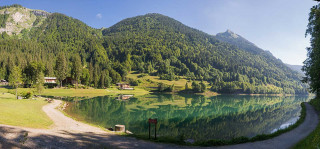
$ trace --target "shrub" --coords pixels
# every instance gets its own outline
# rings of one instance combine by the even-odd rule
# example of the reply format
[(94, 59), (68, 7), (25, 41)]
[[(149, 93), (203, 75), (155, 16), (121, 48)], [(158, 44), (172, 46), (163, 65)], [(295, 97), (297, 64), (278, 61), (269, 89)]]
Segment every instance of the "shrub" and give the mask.
[(129, 84), (132, 86), (138, 86), (139, 85), (139, 81), (135, 80), (134, 80), (130, 78), (129, 80)]
[(68, 84), (66, 87), (67, 89), (74, 88), (74, 85)]
[(21, 93), (21, 96), (26, 99), (29, 99), (32, 95), (32, 93), (30, 92), (25, 92)]

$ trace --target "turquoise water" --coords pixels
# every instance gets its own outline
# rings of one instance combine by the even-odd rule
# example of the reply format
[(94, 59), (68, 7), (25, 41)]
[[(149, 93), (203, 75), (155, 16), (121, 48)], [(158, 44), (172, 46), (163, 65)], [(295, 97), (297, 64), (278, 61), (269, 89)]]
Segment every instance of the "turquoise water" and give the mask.
[(69, 102), (69, 106), (66, 108), (65, 112), (79, 120), (81, 120), (108, 128), (113, 127), (117, 124), (125, 125), (127, 130), (140, 135), (148, 135), (148, 118), (158, 118), (157, 133), (157, 137), (168, 136), (178, 138), (182, 137), (188, 139), (200, 140), (217, 139), (229, 139), (242, 136), (252, 137), (258, 134), (266, 134), (271, 133), (279, 129), (282, 129), (295, 122), (299, 117), (301, 108), (300, 103), (308, 100), (308, 97), (302, 96), (289, 97), (267, 96), (222, 95), (211, 97), (207, 97), (195, 95), (175, 95), (156, 94), (137, 97), (132, 97), (129, 99), (120, 99), (114, 96), (109, 96), (90, 98), (85, 98), (81, 100), (75, 99), (75, 101)]

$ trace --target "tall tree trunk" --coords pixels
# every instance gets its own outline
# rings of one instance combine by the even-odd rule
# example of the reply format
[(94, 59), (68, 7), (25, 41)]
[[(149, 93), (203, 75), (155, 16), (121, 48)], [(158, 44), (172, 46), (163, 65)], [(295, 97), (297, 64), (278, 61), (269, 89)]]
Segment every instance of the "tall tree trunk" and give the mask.
[(60, 82), (60, 88), (62, 88), (62, 79)]

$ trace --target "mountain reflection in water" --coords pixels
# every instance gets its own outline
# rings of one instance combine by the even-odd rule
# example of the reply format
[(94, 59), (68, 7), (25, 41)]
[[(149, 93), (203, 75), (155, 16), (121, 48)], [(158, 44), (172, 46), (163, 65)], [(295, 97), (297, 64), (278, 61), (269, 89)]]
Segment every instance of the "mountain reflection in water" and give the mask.
[(221, 139), (229, 139), (242, 136), (252, 137), (258, 134), (267, 134), (286, 127), (289, 123), (292, 124), (298, 119), (301, 110), (300, 103), (309, 99), (305, 96), (280, 97), (278, 96), (255, 96), (233, 95), (222, 95), (211, 97), (206, 97), (198, 95), (182, 95), (152, 94), (138, 97), (131, 97), (129, 101), (118, 100), (114, 97), (108, 96), (91, 98), (70, 102), (65, 112), (79, 120), (81, 120), (107, 128), (113, 127), (117, 124), (121, 124), (125, 125), (127, 130), (129, 130), (135, 134), (144, 135), (148, 135), (148, 124), (147, 120), (150, 118), (158, 118), (157, 132), (158, 136), (165, 136), (190, 138), (196, 140)]

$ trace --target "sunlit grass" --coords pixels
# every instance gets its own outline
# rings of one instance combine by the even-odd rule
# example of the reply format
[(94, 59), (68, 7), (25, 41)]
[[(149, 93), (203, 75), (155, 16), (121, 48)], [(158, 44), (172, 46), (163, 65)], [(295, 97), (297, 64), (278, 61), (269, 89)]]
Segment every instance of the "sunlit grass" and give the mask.
[[(134, 88), (134, 90), (120, 90), (113, 86), (113, 87), (105, 89), (92, 89), (94, 88), (86, 89), (67, 89), (63, 88), (49, 89), (44, 89), (44, 91), (38, 95), (53, 96), (57, 96), (82, 97), (89, 97), (104, 96), (108, 95), (127, 94), (133, 94), (137, 96), (148, 94), (149, 94), (149, 92), (141, 88), (137, 87)], [(37, 93), (36, 93), (34, 88), (19, 88), (18, 91), (18, 95), (19, 93), (28, 92), (35, 92), (35, 94), (39, 94)], [(9, 92), (10, 93), (15, 94), (15, 89), (11, 89), (3, 88), (0, 87), (0, 93), (5, 93)]]
[(42, 107), (48, 103), (41, 99), (33, 100), (25, 100), (27, 99), (19, 100), (15, 99), (15, 96), (11, 94), (7, 93), (0, 93), (0, 124), (4, 124), (9, 125), (26, 127), (35, 128), (49, 128), (53, 123), (50, 119), (45, 113), (46, 112), (42, 111)]
[[(150, 87), (157, 87), (158, 85), (158, 83), (163, 83), (169, 85), (174, 85), (176, 90), (179, 91), (184, 90), (186, 84), (187, 82), (190, 89), (191, 87), (192, 82), (190, 82), (184, 77), (182, 76), (181, 75), (179, 80), (171, 80), (173, 81), (165, 80), (160, 80), (160, 77), (158, 76), (154, 76), (146, 75), (142, 77), (139, 76), (143, 75), (135, 72), (135, 71), (133, 71), (127, 75), (127, 77), (132, 79), (137, 80), (137, 79), (141, 81), (142, 83), (139, 84), (139, 86), (147, 88)], [(209, 83), (206, 81), (203, 82), (209, 87)]]
[[(320, 147), (320, 123), (319, 123), (315, 130), (308, 136), (293, 147), (296, 149), (306, 148), (307, 149), (319, 149)], [(320, 99), (316, 98), (311, 100), (310, 103), (319, 113), (320, 111)]]

